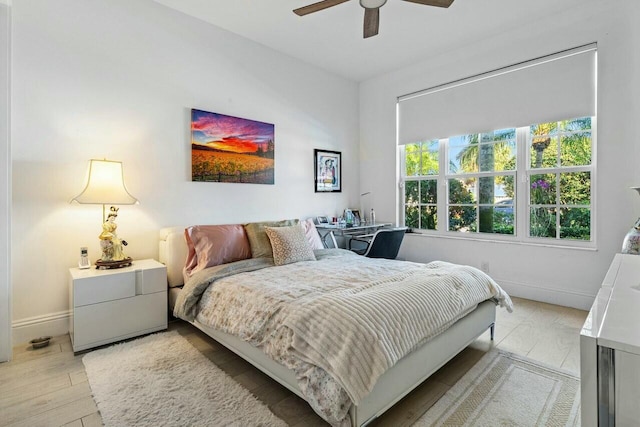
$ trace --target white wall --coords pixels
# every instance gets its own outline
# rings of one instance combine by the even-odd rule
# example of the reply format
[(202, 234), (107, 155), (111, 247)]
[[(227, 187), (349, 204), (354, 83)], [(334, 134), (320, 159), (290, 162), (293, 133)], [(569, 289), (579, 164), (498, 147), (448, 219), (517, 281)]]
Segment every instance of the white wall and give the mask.
[(0, 3), (0, 147), (0, 195), (0, 362), (9, 360), (12, 356), (11, 335), (11, 305), (10, 266), (10, 175), (11, 168), (9, 131), (10, 103), (9, 76), (10, 52), (10, 23), (11, 9), (5, 4)]
[(360, 87), (361, 177), (363, 191), (374, 190), (374, 204), (379, 218), (391, 219), (397, 216), (396, 193), (396, 164), (391, 159), (397, 158), (395, 111), (396, 97), (405, 94), (591, 42), (597, 42), (599, 59), (596, 202), (597, 206), (597, 251), (562, 249), (410, 235), (404, 241), (400, 256), (410, 260), (425, 261), (440, 259), (480, 266), (487, 262), (492, 276), (514, 295), (570, 306), (588, 308), (615, 253), (619, 251), (623, 237), (640, 212), (640, 198), (627, 187), (640, 184), (640, 172), (636, 164), (639, 155), (637, 125), (640, 109), (637, 98), (640, 91), (640, 35), (637, 24), (640, 14), (640, 2), (630, 0), (611, 2), (585, 0), (580, 8), (536, 22), (523, 23), (495, 37), (475, 43), (392, 73), (363, 82)]
[[(69, 199), (81, 191), (89, 158), (104, 158), (123, 161), (128, 190), (140, 200), (140, 205), (120, 207), (118, 233), (130, 243), (126, 252), (135, 258), (157, 257), (157, 232), (163, 226), (200, 223), (231, 223), (335, 213), (358, 200), (358, 85), (148, 0), (131, 1), (125, 0), (14, 0), (13, 5), (13, 65), (12, 148), (13, 172), (13, 308), (14, 342), (22, 342), (37, 333), (65, 333), (68, 313), (67, 269), (77, 263), (80, 246), (88, 246), (91, 260), (99, 256), (100, 206), (68, 204)], [(189, 111), (192, 107), (276, 124), (276, 185), (190, 183)], [(317, 194), (313, 192), (313, 148), (343, 151), (343, 193)]]

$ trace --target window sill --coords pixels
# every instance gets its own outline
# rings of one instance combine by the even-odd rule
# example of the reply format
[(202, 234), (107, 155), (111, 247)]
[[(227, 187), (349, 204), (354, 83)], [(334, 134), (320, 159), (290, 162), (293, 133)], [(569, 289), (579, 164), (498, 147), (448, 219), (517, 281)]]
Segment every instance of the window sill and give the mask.
[(575, 245), (561, 244), (542, 242), (523, 241), (519, 240), (498, 239), (489, 237), (469, 236), (467, 235), (463, 236), (455, 235), (451, 232), (447, 232), (444, 234), (432, 232), (414, 231), (415, 232), (408, 233), (404, 236), (418, 236), (421, 238), (434, 238), (452, 240), (470, 241), (487, 243), (502, 244), (521, 246), (542, 247), (546, 248), (563, 249), (594, 252), (598, 250), (593, 241), (579, 246)]

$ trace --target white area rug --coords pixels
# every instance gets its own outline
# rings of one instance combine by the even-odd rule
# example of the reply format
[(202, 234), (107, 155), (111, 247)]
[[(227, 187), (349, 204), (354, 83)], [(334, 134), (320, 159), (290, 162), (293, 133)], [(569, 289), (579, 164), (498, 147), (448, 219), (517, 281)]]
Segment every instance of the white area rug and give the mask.
[(486, 355), (472, 368), (424, 415), (415, 423), (413, 427), (440, 426), (472, 426), (476, 427), (485, 426), (580, 426), (580, 380), (573, 375), (540, 365), (530, 360), (504, 352), (493, 350)]
[(283, 427), (287, 424), (268, 410), (265, 405), (211, 362), (175, 331), (157, 334), (89, 353), (83, 359), (92, 392), (106, 427), (137, 426), (265, 426)]

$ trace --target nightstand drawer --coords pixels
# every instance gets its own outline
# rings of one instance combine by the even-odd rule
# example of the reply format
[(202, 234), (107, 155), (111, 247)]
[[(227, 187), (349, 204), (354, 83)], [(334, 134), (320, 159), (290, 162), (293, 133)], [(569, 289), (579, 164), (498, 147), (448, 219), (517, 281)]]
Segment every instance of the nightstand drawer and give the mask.
[(103, 302), (132, 297), (136, 295), (136, 278), (134, 270), (115, 274), (107, 274), (97, 275), (83, 279), (76, 279), (73, 288), (74, 295), (73, 302), (75, 307), (78, 307)]
[(161, 292), (152, 294), (137, 296), (133, 298), (122, 299), (89, 306), (75, 308), (74, 319), (75, 323), (74, 327), (73, 344), (74, 352), (122, 339), (167, 328), (167, 292)]
[(145, 269), (136, 271), (136, 295), (140, 295), (166, 291), (168, 286), (167, 284), (166, 269), (165, 265), (160, 267)]

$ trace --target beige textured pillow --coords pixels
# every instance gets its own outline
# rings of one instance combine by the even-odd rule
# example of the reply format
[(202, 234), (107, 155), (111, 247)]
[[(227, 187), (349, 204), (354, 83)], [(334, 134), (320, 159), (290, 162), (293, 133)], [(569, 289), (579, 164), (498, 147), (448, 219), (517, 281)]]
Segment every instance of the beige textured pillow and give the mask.
[(316, 259), (312, 248), (306, 236), (303, 228), (299, 225), (294, 226), (280, 227), (265, 227), (265, 231), (271, 243), (274, 261), (275, 265), (283, 265), (303, 261), (315, 261)]
[(252, 223), (247, 224), (244, 226), (251, 249), (252, 258), (269, 257), (273, 257), (271, 244), (265, 232), (265, 227), (275, 227), (290, 226), (299, 224), (299, 219), (291, 219), (293, 220), (272, 221), (268, 221)]

